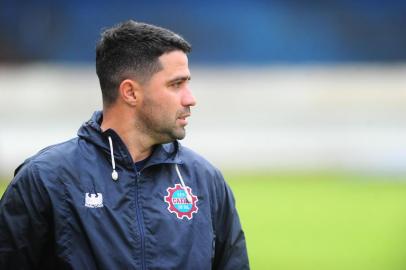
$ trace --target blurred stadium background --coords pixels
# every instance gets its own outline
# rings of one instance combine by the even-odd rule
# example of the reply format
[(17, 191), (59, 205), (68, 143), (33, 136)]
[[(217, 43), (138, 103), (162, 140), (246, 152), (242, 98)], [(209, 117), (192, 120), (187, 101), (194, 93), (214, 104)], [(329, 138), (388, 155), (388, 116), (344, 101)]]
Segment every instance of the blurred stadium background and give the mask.
[(6, 1), (0, 1), (0, 127), (0, 195), (11, 178), (13, 170), (26, 158), (46, 146), (71, 138), (80, 126), (102, 102), (94, 67), (94, 48), (101, 29), (130, 18), (166, 27), (182, 34), (193, 46), (190, 62), (193, 89), (199, 104), (193, 111), (187, 138), (182, 142), (201, 153), (223, 170), (235, 193), (238, 207), (246, 233), (252, 269), (405, 269), (406, 207), (406, 1), (295, 0), (277, 1), (207, 1), (198, 3), (191, 1), (122, 1), (115, 3), (106, 0), (92, 1)]

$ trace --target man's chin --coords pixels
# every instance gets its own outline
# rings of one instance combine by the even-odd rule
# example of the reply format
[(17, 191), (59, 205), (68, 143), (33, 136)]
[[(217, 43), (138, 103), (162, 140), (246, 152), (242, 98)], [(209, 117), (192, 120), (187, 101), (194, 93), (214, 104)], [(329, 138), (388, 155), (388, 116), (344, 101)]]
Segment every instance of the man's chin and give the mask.
[(163, 144), (172, 142), (177, 140), (181, 140), (185, 138), (186, 137), (186, 133), (184, 129), (176, 132), (171, 132), (173, 133), (167, 134), (169, 135), (164, 137), (166, 138), (161, 138), (160, 143)]
[(183, 132), (180, 132), (174, 135), (176, 136), (172, 137), (175, 139), (173, 140), (181, 140), (185, 138), (186, 137), (186, 133), (183, 129)]
[(185, 138), (186, 134), (185, 128), (183, 127), (181, 127), (173, 131), (171, 135), (172, 135), (172, 139), (175, 140), (181, 140)]

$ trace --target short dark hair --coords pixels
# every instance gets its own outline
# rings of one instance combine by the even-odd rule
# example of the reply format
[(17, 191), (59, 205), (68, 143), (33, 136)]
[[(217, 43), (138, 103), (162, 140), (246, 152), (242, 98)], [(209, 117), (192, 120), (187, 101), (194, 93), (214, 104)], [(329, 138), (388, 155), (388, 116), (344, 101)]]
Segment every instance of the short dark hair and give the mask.
[(142, 84), (148, 81), (154, 73), (158, 72), (162, 67), (158, 58), (165, 53), (178, 50), (188, 53), (191, 51), (191, 45), (179, 35), (167, 29), (144, 23), (137, 22), (130, 20), (103, 31), (96, 48), (96, 70), (99, 80), (103, 98), (103, 104), (108, 105), (114, 103), (118, 95), (117, 88), (124, 79), (129, 78), (134, 78)]

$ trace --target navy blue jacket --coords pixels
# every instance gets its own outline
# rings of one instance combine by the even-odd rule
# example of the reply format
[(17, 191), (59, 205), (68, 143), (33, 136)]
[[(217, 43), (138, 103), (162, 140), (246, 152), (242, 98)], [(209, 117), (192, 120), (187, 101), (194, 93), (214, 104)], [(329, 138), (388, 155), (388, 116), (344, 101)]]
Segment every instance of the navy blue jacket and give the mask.
[[(80, 128), (77, 138), (46, 148), (24, 162), (16, 171), (14, 178), (1, 199), (0, 206), (0, 269), (196, 269), (249, 269), (244, 233), (241, 228), (232, 192), (217, 169), (200, 156), (177, 142), (157, 146), (142, 170), (138, 172), (126, 147), (118, 135), (112, 129), (102, 132), (100, 128), (101, 112), (96, 112), (91, 119)], [(117, 181), (112, 179), (113, 161), (118, 175)], [(112, 160), (109, 136), (112, 140), (114, 156)], [(180, 180), (181, 176), (185, 182), (183, 186)], [(181, 175), (176, 173), (176, 165)]]

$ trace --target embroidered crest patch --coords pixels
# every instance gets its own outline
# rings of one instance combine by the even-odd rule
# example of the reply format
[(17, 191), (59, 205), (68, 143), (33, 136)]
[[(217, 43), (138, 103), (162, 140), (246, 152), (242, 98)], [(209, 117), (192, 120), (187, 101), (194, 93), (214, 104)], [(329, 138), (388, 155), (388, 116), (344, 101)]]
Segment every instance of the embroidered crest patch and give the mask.
[(85, 206), (91, 208), (98, 208), (103, 207), (103, 197), (102, 193), (98, 193), (94, 194), (85, 193)]
[(190, 220), (193, 216), (193, 214), (198, 212), (198, 208), (196, 203), (198, 200), (197, 196), (193, 195), (190, 187), (186, 186), (188, 192), (192, 199), (192, 202), (189, 202), (187, 198), (186, 193), (180, 184), (177, 184), (173, 187), (167, 187), (167, 196), (164, 197), (165, 202), (168, 203), (168, 212), (176, 214), (178, 219), (182, 219), (185, 217)]

